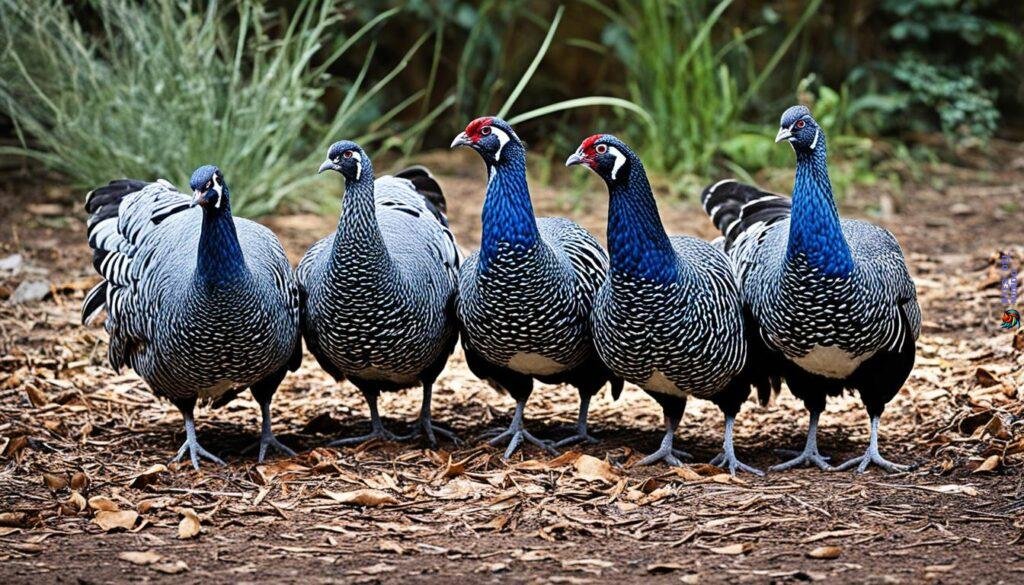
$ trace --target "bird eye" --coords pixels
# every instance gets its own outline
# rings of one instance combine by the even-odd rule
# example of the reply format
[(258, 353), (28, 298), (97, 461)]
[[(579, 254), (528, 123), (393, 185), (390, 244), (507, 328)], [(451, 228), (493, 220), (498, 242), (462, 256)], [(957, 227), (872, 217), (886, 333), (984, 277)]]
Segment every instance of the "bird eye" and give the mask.
[(806, 123), (805, 122), (804, 120), (799, 120), (796, 122), (796, 126), (798, 129), (803, 128), (804, 128)]
[(604, 154), (607, 150), (607, 146), (604, 144), (600, 144), (596, 146), (596, 152), (600, 154)]
[(208, 181), (204, 187), (204, 190), (209, 190), (212, 186), (212, 181)]
[(350, 150), (348, 150), (343, 153), (344, 158), (350, 158), (353, 156), (353, 152)]
[(491, 127), (487, 126), (484, 126), (480, 131), (481, 134), (486, 136), (490, 134), (491, 132)]

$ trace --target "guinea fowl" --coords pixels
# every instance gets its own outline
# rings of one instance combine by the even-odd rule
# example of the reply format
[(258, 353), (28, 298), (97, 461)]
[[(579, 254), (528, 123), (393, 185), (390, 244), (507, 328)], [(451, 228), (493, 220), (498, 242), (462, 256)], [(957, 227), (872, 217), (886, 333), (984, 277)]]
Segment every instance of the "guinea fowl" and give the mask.
[(817, 424), (827, 396), (839, 395), (845, 387), (858, 390), (870, 418), (870, 440), (865, 454), (843, 463), (837, 469), (853, 468), (863, 473), (872, 462), (890, 472), (907, 469), (883, 459), (878, 450), (878, 426), (884, 407), (900, 389), (912, 369), (922, 320), (914, 286), (899, 245), (891, 233), (867, 222), (839, 219), (828, 174), (825, 133), (805, 106), (793, 106), (783, 113), (776, 142), (789, 141), (798, 159), (792, 199), (760, 191), (755, 187), (725, 180), (706, 189), (702, 197), (704, 207), (724, 236), (724, 246), (736, 265), (743, 292), (746, 314), (757, 334), (752, 336), (751, 359), (762, 392), (777, 390), (782, 377), (794, 395), (803, 400), (811, 415), (805, 449), (796, 457), (771, 469), (782, 470), (805, 464), (832, 469), (818, 451), (816, 440)]
[(246, 219), (232, 218), (228, 186), (219, 168), (207, 165), (196, 169), (190, 182), (195, 198), (187, 197), (165, 181), (116, 180), (89, 193), (86, 200), (89, 242), (94, 251), (94, 265), (104, 279), (87, 294), (83, 307), (83, 322), (89, 322), (106, 307), (106, 329), (109, 334), (108, 362), (116, 371), (125, 365), (135, 370), (158, 396), (169, 399), (184, 415), (186, 439), (174, 460), (179, 461), (187, 451), (194, 467), (198, 470), (200, 456), (221, 465), (223, 461), (203, 448), (196, 439), (193, 411), (198, 399), (208, 399), (223, 405), (248, 386), (260, 406), (263, 420), (258, 460), (262, 461), (269, 446), (289, 456), (295, 453), (277, 440), (271, 430), (270, 402), (285, 374), (298, 368), (303, 354), (299, 332), (299, 299), (290, 264), (278, 239), (268, 228)]
[[(342, 174), (346, 183), (337, 231), (315, 243), (303, 257), (296, 272), (302, 294), (302, 328), (308, 347), (321, 366), (338, 381), (347, 378), (361, 390), (370, 410), (371, 432), (366, 435), (333, 441), (333, 446), (354, 444), (375, 438), (400, 441), (423, 433), (431, 444), (436, 444), (435, 431), (455, 441), (455, 435), (432, 424), (430, 415), (432, 386), (456, 346), (458, 333), (453, 306), (460, 255), (444, 214), (444, 200), (440, 187), (422, 166), (375, 179), (371, 161), (362, 148), (350, 140), (333, 143), (319, 171), (332, 170)], [(422, 407), (417, 430), (408, 437), (398, 437), (383, 427), (377, 408), (379, 393), (416, 386), (423, 385)]]
[(589, 330), (589, 319), (595, 293), (605, 277), (608, 266), (607, 254), (589, 232), (566, 218), (535, 218), (526, 177), (526, 148), (509, 124), (497, 117), (482, 117), (471, 122), (452, 142), (452, 147), (469, 146), (484, 159), (489, 178), (482, 213), (482, 247), (465, 261), (459, 277), (458, 314), (467, 364), (475, 375), (509, 392), (517, 404), (510, 426), (490, 441), (493, 446), (508, 438), (504, 458), (509, 458), (524, 440), (553, 452), (553, 446), (532, 436), (523, 426), (523, 410), (532, 392), (534, 379), (550, 384), (565, 383), (575, 386), (581, 394), (577, 433), (554, 445), (559, 446), (581, 441), (596, 442), (587, 432), (587, 416), (591, 397), (610, 381), (614, 398), (619, 396), (624, 381), (611, 374), (595, 353)]
[(567, 161), (567, 166), (586, 165), (606, 182), (609, 192), (608, 233), (610, 272), (595, 298), (591, 322), (594, 341), (599, 355), (615, 374), (641, 387), (663, 407), (666, 432), (658, 450), (640, 461), (640, 465), (663, 461), (675, 466), (681, 464), (672, 446), (675, 432), (683, 413), (688, 395), (713, 401), (725, 413), (724, 451), (712, 461), (735, 473), (737, 469), (761, 475), (760, 471), (737, 460), (733, 445), (733, 420), (750, 392), (750, 382), (742, 375), (747, 356), (740, 295), (730, 262), (723, 252), (703, 240), (687, 236), (667, 236), (644, 168), (638, 156), (620, 140), (604, 133), (588, 137)]

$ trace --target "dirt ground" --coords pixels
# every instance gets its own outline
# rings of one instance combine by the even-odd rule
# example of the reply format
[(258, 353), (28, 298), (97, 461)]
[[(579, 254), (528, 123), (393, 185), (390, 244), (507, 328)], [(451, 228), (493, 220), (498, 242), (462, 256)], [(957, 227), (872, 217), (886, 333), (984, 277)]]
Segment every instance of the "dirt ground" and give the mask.
[[(170, 404), (155, 400), (131, 371), (117, 375), (105, 365), (105, 333), (78, 324), (80, 300), (96, 278), (90, 267), (79, 193), (10, 177), (0, 188), (0, 260), (20, 253), (20, 268), (0, 271), (0, 576), (4, 583), (166, 581), (245, 582), (417, 582), (436, 581), (585, 583), (643, 579), (655, 582), (1021, 582), (1024, 578), (1024, 407), (1024, 334), (1001, 331), (999, 250), (1023, 260), (1024, 149), (1006, 146), (992, 168), (927, 167), (921, 179), (857, 188), (845, 198), (843, 212), (883, 222), (902, 243), (918, 287), (925, 320), (915, 370), (882, 419), (882, 451), (889, 459), (916, 465), (912, 472), (887, 475), (874, 468), (864, 476), (808, 470), (732, 478), (703, 463), (718, 452), (723, 420), (712, 404), (692, 400), (676, 442), (694, 454), (696, 463), (683, 468), (631, 466), (661, 438), (660, 411), (651, 398), (630, 387), (616, 403), (603, 392), (592, 405), (591, 426), (604, 441), (552, 457), (529, 446), (507, 463), (475, 437), (510, 418), (511, 402), (471, 376), (458, 352), (436, 386), (434, 416), (467, 439), (465, 447), (381, 444), (335, 450), (321, 447), (329, 439), (366, 430), (366, 409), (354, 386), (333, 383), (308, 354), (302, 369), (286, 379), (274, 402), (277, 437), (302, 452), (294, 459), (273, 458), (261, 466), (243, 449), (258, 436), (258, 408), (248, 395), (219, 410), (198, 410), (200, 442), (229, 461), (227, 467), (167, 465), (183, 436), (180, 415)], [(745, 461), (763, 468), (780, 460), (773, 448), (801, 446), (808, 421), (801, 405), (785, 392), (767, 408), (748, 402), (737, 423), (737, 448)], [(484, 172), (471, 154), (438, 153), (423, 159), (438, 171), (459, 243), (470, 250), (478, 240)], [(861, 453), (867, 441), (867, 419), (855, 396), (831, 401), (818, 438), (823, 450), (841, 460)], [(539, 386), (527, 409), (528, 424), (542, 437), (561, 437), (576, 418), (576, 394), (571, 388)], [(571, 215), (604, 237), (605, 189), (591, 179), (592, 197), (565, 196), (560, 188), (534, 189), (538, 213)], [(337, 222), (332, 216), (288, 215), (265, 220), (283, 239), (293, 260)], [(669, 231), (714, 237), (714, 230), (694, 201), (660, 201)], [(400, 430), (415, 417), (421, 394), (407, 390), (381, 400), (388, 425)], [(6, 299), (27, 279), (49, 283), (51, 293), (41, 302), (13, 305)]]

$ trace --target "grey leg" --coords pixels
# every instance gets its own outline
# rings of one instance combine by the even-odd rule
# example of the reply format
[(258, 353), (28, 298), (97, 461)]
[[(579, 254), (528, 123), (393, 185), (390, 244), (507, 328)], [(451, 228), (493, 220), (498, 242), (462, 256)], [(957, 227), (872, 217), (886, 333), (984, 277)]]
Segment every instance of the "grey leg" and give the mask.
[(813, 464), (824, 470), (832, 469), (826, 457), (821, 456), (818, 450), (816, 438), (818, 423), (821, 411), (810, 411), (810, 422), (804, 450), (798, 454), (795, 458), (771, 467), (769, 471), (784, 471), (799, 466), (809, 466)]
[(588, 433), (588, 413), (590, 404), (592, 399), (592, 395), (587, 395), (580, 391), (580, 404), (577, 424), (576, 427), (577, 432), (573, 435), (555, 443), (555, 448), (571, 445), (576, 443), (583, 442), (594, 444), (600, 441)]
[(557, 450), (554, 449), (549, 442), (538, 439), (525, 429), (523, 423), (523, 417), (526, 401), (517, 401), (517, 403), (512, 421), (507, 429), (489, 441), (488, 444), (492, 446), (498, 446), (508, 438), (508, 446), (503, 455), (503, 459), (509, 459), (521, 444), (524, 440), (537, 446), (552, 454), (557, 454)]
[(184, 424), (186, 432), (186, 440), (178, 451), (172, 462), (178, 462), (183, 458), (186, 452), (188, 452), (193, 467), (198, 471), (200, 467), (200, 458), (204, 458), (219, 465), (225, 465), (224, 461), (204, 449), (198, 442), (196, 436), (193, 412), (193, 406), (185, 407), (179, 406), (184, 418)]
[(727, 469), (731, 475), (735, 475), (737, 469), (760, 476), (764, 475), (763, 471), (740, 462), (736, 457), (734, 449), (733, 436), (733, 430), (735, 417), (726, 415), (725, 424), (723, 452), (714, 458), (711, 462), (711, 464)]
[(642, 459), (637, 465), (642, 466), (662, 461), (672, 466), (682, 466), (681, 458), (690, 459), (691, 455), (683, 451), (677, 450), (672, 448), (675, 431), (682, 417), (674, 418), (666, 414), (664, 417), (665, 427), (666, 430), (658, 450)]
[(280, 453), (288, 457), (293, 457), (297, 455), (294, 451), (278, 441), (271, 429), (271, 424), (270, 401), (260, 403), (260, 407), (262, 416), (261, 435), (259, 445), (258, 462), (263, 463), (268, 447), (272, 447)]
[(420, 415), (416, 427), (412, 432), (411, 437), (416, 437), (425, 435), (430, 446), (434, 448), (437, 444), (435, 433), (439, 434), (453, 442), (458, 447), (461, 443), (460, 439), (452, 432), (446, 429), (433, 424), (431, 416), (432, 392), (432, 384), (428, 383), (423, 383), (423, 395)]
[(909, 470), (910, 466), (895, 464), (883, 458), (880, 454), (878, 448), (878, 429), (880, 422), (880, 415), (876, 415), (870, 417), (870, 432), (869, 445), (864, 455), (850, 459), (837, 467), (833, 470), (840, 471), (847, 470), (857, 465), (857, 473), (864, 473), (872, 463), (889, 472), (900, 472)]
[(377, 402), (379, 395), (375, 392), (370, 393), (363, 393), (369, 407), (371, 422), (371, 432), (365, 435), (355, 437), (343, 438), (329, 442), (328, 445), (333, 447), (342, 446), (347, 446), (360, 444), (373, 439), (380, 439), (388, 441), (401, 441), (408, 440), (411, 436), (399, 436), (385, 429), (379, 415)]

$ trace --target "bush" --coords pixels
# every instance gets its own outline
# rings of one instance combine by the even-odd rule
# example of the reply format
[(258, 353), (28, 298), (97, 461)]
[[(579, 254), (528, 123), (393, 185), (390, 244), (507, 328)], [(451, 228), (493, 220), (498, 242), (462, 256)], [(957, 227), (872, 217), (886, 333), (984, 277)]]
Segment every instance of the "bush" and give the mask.
[[(366, 143), (391, 135), (388, 126), (394, 116), (423, 95), (409, 95), (389, 111), (381, 109), (378, 95), (427, 38), (415, 39), (402, 62), (382, 72), (378, 63), (372, 69), (373, 45), (354, 79), (332, 79), (326, 71), (396, 10), (386, 11), (348, 35), (342, 28), (342, 15), (330, 0), (299, 1), (290, 18), (266, 9), (262, 4), (247, 0), (205, 4), (174, 1), (95, 0), (83, 16), (59, 0), (34, 1), (0, 0), (0, 28), (6, 41), (0, 60), (0, 110), (12, 119), (23, 147), (3, 149), (5, 153), (27, 155), (63, 174), (79, 186), (91, 187), (119, 177), (164, 178), (185, 186), (192, 169), (206, 163), (221, 165), (232, 188), (234, 209), (242, 215), (270, 213), (283, 199), (303, 195), (329, 143), (343, 136)], [(323, 106), (326, 91), (340, 91), (340, 104), (330, 117)], [(79, 22), (98, 22), (93, 32)], [(383, 76), (366, 88), (370, 76)]]

